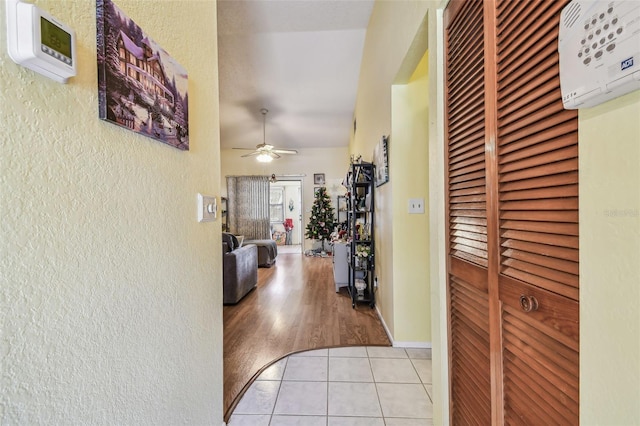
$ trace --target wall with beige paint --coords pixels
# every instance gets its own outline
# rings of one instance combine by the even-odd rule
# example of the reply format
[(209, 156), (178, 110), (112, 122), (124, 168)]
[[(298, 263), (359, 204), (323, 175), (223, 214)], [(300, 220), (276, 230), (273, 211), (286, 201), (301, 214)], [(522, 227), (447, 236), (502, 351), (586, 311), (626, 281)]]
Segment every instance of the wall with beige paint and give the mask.
[[(429, 96), (428, 85), (428, 54), (426, 51), (407, 84), (397, 84), (392, 87), (392, 149), (390, 149), (390, 164), (394, 164), (393, 171), (393, 178), (390, 182), (392, 194), (393, 240), (393, 298), (396, 309), (394, 309), (394, 340), (397, 345), (401, 342), (405, 346), (431, 344), (429, 263), (428, 134), (429, 130), (428, 109)], [(408, 199), (422, 198), (424, 205), (424, 214), (408, 214)]]
[[(0, 424), (222, 424), (222, 314), (220, 222), (202, 224), (196, 222), (196, 193), (220, 193), (216, 20), (216, 1), (159, 1), (118, 0), (117, 4), (189, 71), (190, 149), (187, 153), (99, 120), (97, 100), (95, 2), (80, 0), (37, 0), (37, 5), (77, 30), (78, 75), (65, 86), (12, 63), (7, 54), (4, 26), (0, 32), (0, 232), (0, 321), (1, 327)], [(5, 21), (5, 2), (0, 0), (0, 21)]]
[(640, 419), (640, 310), (640, 192), (640, 92), (635, 92), (595, 107), (579, 111), (580, 236), (580, 423), (587, 425), (636, 425)]
[[(428, 257), (424, 257), (429, 243), (428, 239), (426, 214), (419, 218), (424, 222), (421, 236), (415, 238), (410, 236), (401, 222), (410, 219), (406, 213), (407, 199), (403, 199), (410, 193), (417, 197), (423, 196), (427, 199), (428, 174), (427, 140), (422, 140), (424, 151), (408, 159), (406, 145), (415, 135), (423, 130), (415, 129), (403, 134), (402, 117), (408, 118), (405, 113), (399, 113), (392, 104), (392, 88), (394, 84), (403, 85), (407, 83), (424, 54), (427, 42), (422, 26), (424, 17), (431, 3), (424, 1), (405, 1), (401, 2), (377, 1), (374, 6), (366, 36), (355, 111), (357, 130), (350, 144), (350, 153), (363, 156), (364, 160), (371, 161), (374, 147), (383, 135), (390, 135), (389, 151), (390, 182), (376, 189), (376, 273), (378, 280), (377, 305), (382, 317), (394, 340), (413, 345), (427, 345), (430, 333), (428, 324), (410, 320), (429, 316), (428, 263)], [(407, 265), (415, 265), (422, 279), (414, 279), (413, 271), (407, 269)], [(407, 297), (414, 295), (419, 301), (407, 304)], [(405, 278), (409, 281), (400, 283), (395, 280)], [(396, 235), (396, 225), (399, 231)]]
[(303, 250), (319, 247), (318, 243), (304, 238), (304, 231), (308, 222), (311, 209), (314, 199), (314, 174), (325, 173), (325, 185), (330, 196), (334, 209), (336, 209), (337, 195), (345, 195), (346, 189), (341, 185), (349, 167), (349, 159), (348, 148), (326, 148), (298, 149), (299, 153), (295, 155), (288, 155), (269, 163), (259, 163), (253, 158), (241, 158), (242, 152), (231, 149), (221, 149), (221, 172), (222, 192), (226, 194), (226, 176), (239, 175), (305, 175), (300, 178), (302, 182), (303, 216)]

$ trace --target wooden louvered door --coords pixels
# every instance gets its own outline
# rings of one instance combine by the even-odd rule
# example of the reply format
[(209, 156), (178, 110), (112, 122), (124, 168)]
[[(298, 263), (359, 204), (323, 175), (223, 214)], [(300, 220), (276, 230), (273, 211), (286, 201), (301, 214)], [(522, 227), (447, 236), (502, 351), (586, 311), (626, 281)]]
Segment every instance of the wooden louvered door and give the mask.
[(483, 47), (484, 28), (482, 0), (463, 2), (459, 1), (451, 3), (445, 14), (445, 38), (447, 57), (446, 108), (448, 187), (449, 247), (448, 266), (450, 322), (451, 408), (453, 424), (477, 425), (487, 425), (491, 423), (491, 411), (489, 317), (489, 298), (487, 282), (487, 224), (485, 146), (484, 64)]
[(452, 0), (445, 11), (445, 50), (446, 70), (445, 109), (448, 176), (447, 181), (449, 230), (448, 251), (451, 393), (451, 424), (579, 424), (579, 380), (578, 173), (577, 112), (562, 108), (558, 71), (557, 38), (560, 11), (569, 0), (520, 1), (516, 0)]
[(577, 111), (563, 109), (560, 90), (557, 42), (560, 11), (568, 1), (548, 1), (525, 2), (509, 0), (498, 0), (496, 12), (497, 40), (497, 128), (500, 258), (499, 297), (502, 308), (502, 351), (504, 398), (504, 423), (517, 425), (530, 424), (578, 424), (579, 415), (578, 380), (579, 367), (578, 248), (578, 154)]

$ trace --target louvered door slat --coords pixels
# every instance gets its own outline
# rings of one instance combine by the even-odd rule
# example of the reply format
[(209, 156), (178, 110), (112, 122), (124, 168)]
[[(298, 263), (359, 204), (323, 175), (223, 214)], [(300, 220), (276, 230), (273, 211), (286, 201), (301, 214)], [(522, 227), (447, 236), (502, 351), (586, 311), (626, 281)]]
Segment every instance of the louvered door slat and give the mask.
[(502, 243), (503, 248), (509, 248), (515, 251), (521, 251), (528, 252), (570, 261), (577, 262), (578, 258), (578, 251), (575, 249), (540, 244), (528, 242), (512, 238), (513, 239), (506, 239)]
[(542, 1), (538, 2), (522, 2), (522, 10), (517, 19), (512, 22), (508, 20), (509, 16), (498, 15), (498, 34), (500, 55), (498, 72), (499, 76), (511, 63), (517, 63), (529, 58), (540, 57), (539, 53), (550, 44), (553, 39), (557, 37), (558, 15), (563, 6), (563, 2)]
[(521, 250), (506, 249), (503, 254), (510, 259), (516, 259), (535, 264), (544, 266), (548, 268), (572, 274), (577, 275), (579, 270), (578, 265), (574, 262), (552, 257), (549, 257), (533, 253), (526, 252)]
[(500, 148), (502, 152), (507, 149), (505, 145), (514, 142), (520, 142), (527, 141), (528, 138), (538, 138), (543, 132), (549, 139), (564, 134), (565, 129), (563, 125), (569, 122), (576, 132), (578, 130), (575, 126), (576, 114), (574, 110), (564, 110), (549, 116), (542, 123), (528, 122), (528, 127), (524, 126), (513, 133), (507, 133), (503, 131), (500, 136), (502, 145)]
[[(451, 84), (448, 89), (452, 94), (450, 101), (450, 105), (454, 108), (461, 106), (461, 100), (468, 99), (474, 93), (473, 90), (465, 90), (465, 85), (469, 89), (477, 87), (474, 83), (482, 82), (483, 78), (482, 72), (473, 65), (482, 59), (482, 52), (469, 46), (467, 50), (457, 53), (460, 57), (452, 58), (452, 66), (456, 66), (456, 72), (452, 75)], [(476, 37), (481, 33), (477, 30)]]
[(578, 215), (576, 211), (568, 211), (564, 210), (558, 211), (543, 210), (541, 211), (531, 211), (527, 212), (523, 211), (502, 211), (500, 214), (500, 219), (509, 219), (524, 220), (539, 221), (560, 222), (577, 223), (578, 219)]
[(473, 132), (469, 132), (461, 137), (459, 135), (456, 139), (456, 142), (450, 146), (450, 152), (449, 154), (454, 161), (459, 155), (463, 155), (468, 152), (480, 146), (485, 147), (482, 140), (482, 136), (484, 133), (484, 128), (483, 124), (478, 121), (474, 127)]
[(562, 133), (558, 136), (553, 138), (545, 138), (543, 133), (537, 137), (533, 137), (515, 142), (510, 141), (505, 143), (501, 152), (501, 161), (506, 164), (514, 161), (533, 156), (575, 145), (576, 135), (573, 133)]
[(521, 221), (504, 220), (502, 224), (502, 229), (519, 230), (525, 230), (534, 231), (542, 233), (565, 235), (571, 235), (578, 236), (578, 225), (574, 223), (540, 222), (530, 221), (524, 225)]
[(523, 180), (548, 175), (559, 174), (569, 172), (577, 171), (578, 163), (577, 158), (560, 161), (556, 161), (547, 165), (543, 163), (539, 166), (521, 169), (513, 172), (507, 172), (500, 176), (500, 182), (510, 182), (518, 180)]
[(481, 71), (472, 66), (483, 58), (479, 51), (478, 54), (473, 55), (464, 63), (466, 67), (456, 71), (456, 73), (451, 75), (450, 84), (448, 88), (449, 98), (449, 108), (453, 111), (464, 108), (478, 100), (482, 101), (482, 93), (477, 90), (477, 85), (481, 83), (483, 79)]
[(467, 180), (456, 183), (451, 183), (450, 186), (451, 194), (456, 194), (458, 190), (480, 191), (472, 193), (482, 193), (483, 190), (480, 188), (484, 188), (486, 183), (484, 177), (479, 179)]
[(452, 418), (453, 424), (489, 424), (491, 420), (490, 405), (489, 335), (488, 326), (488, 297), (486, 293), (452, 274), (450, 280), (451, 347), (452, 387)]
[(515, 94), (513, 93), (521, 87), (518, 85), (511, 85), (515, 81), (536, 81), (535, 76), (540, 75), (542, 81), (548, 81), (553, 77), (554, 69), (557, 69), (558, 65), (558, 57), (556, 53), (552, 48), (544, 51), (540, 52), (540, 56), (544, 55), (544, 59), (537, 63), (538, 67), (532, 76), (532, 70), (526, 72), (520, 69), (511, 69), (504, 72), (510, 72), (500, 80), (498, 87), (503, 103), (507, 103), (507, 101), (517, 101)]
[[(453, 190), (450, 186), (449, 199), (449, 211), (450, 223), (457, 219), (468, 217), (486, 217), (486, 190), (484, 186), (485, 165), (484, 154), (484, 91), (483, 68), (483, 32), (482, 1), (464, 1), (455, 18), (447, 28), (447, 77), (446, 93), (448, 156), (448, 181), (450, 185), (459, 185)], [(449, 253), (482, 266), (486, 266), (486, 229), (479, 228), (460, 230), (450, 225), (449, 238)]]

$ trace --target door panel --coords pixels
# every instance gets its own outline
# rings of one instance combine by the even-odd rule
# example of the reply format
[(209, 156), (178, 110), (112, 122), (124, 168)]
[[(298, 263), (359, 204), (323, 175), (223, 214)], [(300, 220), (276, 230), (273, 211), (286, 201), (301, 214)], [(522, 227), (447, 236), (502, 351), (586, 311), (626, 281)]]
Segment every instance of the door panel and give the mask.
[(445, 121), (447, 184), (449, 320), (450, 324), (451, 424), (577, 424), (579, 420), (579, 315), (578, 150), (577, 111), (564, 110), (561, 100), (557, 46), (559, 15), (567, 0), (451, 0), (445, 12)]

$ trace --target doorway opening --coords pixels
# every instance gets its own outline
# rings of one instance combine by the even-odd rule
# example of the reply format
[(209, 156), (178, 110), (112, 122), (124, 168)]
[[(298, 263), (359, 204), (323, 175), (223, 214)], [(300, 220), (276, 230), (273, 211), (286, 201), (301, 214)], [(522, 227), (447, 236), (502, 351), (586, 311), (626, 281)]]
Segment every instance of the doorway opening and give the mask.
[(273, 182), (270, 182), (270, 217), (272, 238), (275, 240), (278, 246), (278, 254), (284, 254), (291, 253), (298, 254), (302, 253), (303, 238), (302, 237), (302, 216), (303, 212), (302, 197), (302, 181), (299, 179), (293, 179), (279, 178)]

